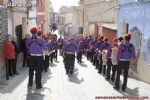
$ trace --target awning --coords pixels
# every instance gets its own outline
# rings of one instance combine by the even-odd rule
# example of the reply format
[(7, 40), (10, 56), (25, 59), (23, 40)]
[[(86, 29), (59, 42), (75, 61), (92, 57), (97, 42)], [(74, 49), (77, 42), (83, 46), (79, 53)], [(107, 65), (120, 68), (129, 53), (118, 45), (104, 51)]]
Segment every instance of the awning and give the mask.
[(117, 30), (117, 24), (110, 24), (106, 23), (108, 24), (102, 24), (101, 27), (103, 27), (114, 30)]

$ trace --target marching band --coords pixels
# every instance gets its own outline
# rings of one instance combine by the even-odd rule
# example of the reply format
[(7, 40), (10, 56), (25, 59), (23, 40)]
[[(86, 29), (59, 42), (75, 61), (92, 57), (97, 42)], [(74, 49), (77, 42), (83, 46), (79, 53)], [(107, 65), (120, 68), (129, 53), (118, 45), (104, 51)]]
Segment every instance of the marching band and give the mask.
[(44, 36), (42, 31), (38, 31), (37, 28), (33, 27), (30, 31), (32, 34), (31, 38), (27, 38), (27, 47), (28, 53), (26, 54), (30, 54), (29, 61), (29, 81), (28, 86), (32, 87), (34, 71), (36, 72), (35, 76), (37, 89), (42, 88), (41, 80), (42, 72), (43, 68), (44, 69), (46, 73), (49, 67), (49, 59), (52, 63), (55, 58), (57, 61), (57, 50), (59, 49), (61, 55), (63, 56), (64, 60), (63, 60), (66, 72), (66, 74), (71, 75), (73, 74), (75, 65), (75, 57), (77, 57), (77, 61), (78, 63), (82, 63), (82, 56), (83, 54), (88, 58), (86, 59), (91, 61), (91, 62), (95, 67), (98, 71), (99, 74), (102, 74), (106, 76), (106, 80), (110, 80), (115, 83), (114, 89), (119, 90), (120, 88), (120, 75), (122, 74), (122, 70), (124, 70), (123, 73), (124, 78), (122, 87), (122, 91), (126, 91), (125, 90), (127, 86), (128, 73), (130, 64), (130, 59), (135, 57), (135, 52), (134, 45), (130, 42), (131, 36), (131, 34), (126, 34), (124, 38), (122, 37), (113, 39), (113, 43), (108, 43), (108, 39), (110, 39), (106, 36), (102, 36), (98, 38), (93, 38), (90, 34), (89, 38), (87, 35), (85, 38), (81, 35), (77, 36), (66, 36), (62, 37), (61, 35), (57, 41), (57, 35), (48, 35), (50, 34), (45, 35)]

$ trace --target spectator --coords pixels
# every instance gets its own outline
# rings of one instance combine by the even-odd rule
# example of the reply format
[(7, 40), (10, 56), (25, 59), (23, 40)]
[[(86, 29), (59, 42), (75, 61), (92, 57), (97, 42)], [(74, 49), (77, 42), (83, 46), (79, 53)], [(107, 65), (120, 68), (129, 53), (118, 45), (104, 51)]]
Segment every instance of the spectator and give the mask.
[(17, 40), (17, 36), (16, 35), (12, 35), (12, 41), (11, 41), (14, 47), (15, 51), (15, 67), (14, 65), (15, 69), (15, 75), (19, 75), (19, 73), (17, 71), (17, 59), (18, 61), (17, 57), (18, 59), (19, 50), (16, 42)]
[(6, 79), (9, 80), (9, 76), (11, 76), (15, 74), (16, 73), (15, 70), (15, 49), (12, 43), (11, 44), (12, 39), (11, 35), (8, 35), (6, 41), (4, 43), (4, 52), (6, 63)]
[(30, 34), (26, 34), (24, 39), (22, 40), (22, 44), (23, 58), (23, 67), (25, 67), (26, 63), (28, 67), (29, 62), (28, 61), (29, 55), (28, 51), (27, 44), (26, 44), (28, 39), (30, 38)]

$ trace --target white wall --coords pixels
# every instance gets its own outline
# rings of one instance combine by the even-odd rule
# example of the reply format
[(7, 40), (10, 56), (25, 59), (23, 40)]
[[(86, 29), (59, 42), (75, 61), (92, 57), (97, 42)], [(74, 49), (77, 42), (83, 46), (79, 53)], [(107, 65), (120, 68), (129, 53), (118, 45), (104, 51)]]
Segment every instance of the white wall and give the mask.
[[(114, 2), (107, 2), (104, 0), (85, 0), (84, 15), (84, 24), (87, 23), (88, 23), (88, 25), (92, 24), (92, 25), (97, 23), (101, 24), (102, 23), (117, 23), (117, 13), (116, 6), (118, 2), (115, 0), (111, 0)], [(94, 33), (94, 30), (90, 28), (89, 29), (86, 33), (92, 33), (90, 32)], [(85, 24), (84, 28), (88, 28)], [(100, 28), (101, 29), (100, 27), (99, 32), (101, 32)]]
[[(101, 21), (106, 22), (114, 22), (115, 17), (118, 17), (113, 15), (116, 15), (115, 9), (109, 9), (118, 3), (116, 2), (111, 2), (113, 3), (106, 2), (102, 2), (105, 0), (85, 0), (85, 16), (89, 16), (88, 17), (89, 22), (100, 22), (98, 21), (103, 22)], [(103, 3), (98, 3), (101, 2)], [(97, 3), (99, 4), (94, 4)], [(88, 5), (89, 4), (91, 5)], [(107, 10), (109, 11), (106, 11)]]
[[(27, 14), (26, 13), (14, 12), (13, 13), (14, 27), (13, 26), (14, 30), (14, 34), (15, 32), (15, 28), (18, 24), (19, 25), (23, 24), (22, 21), (23, 23), (23, 18), (27, 18)], [(26, 22), (27, 24), (27, 19), (25, 23), (24, 21), (24, 25)], [(25, 30), (25, 26), (24, 28), (23, 26), (23, 30)], [(22, 33), (25, 34), (27, 33)], [(25, 32), (27, 31), (23, 31)]]

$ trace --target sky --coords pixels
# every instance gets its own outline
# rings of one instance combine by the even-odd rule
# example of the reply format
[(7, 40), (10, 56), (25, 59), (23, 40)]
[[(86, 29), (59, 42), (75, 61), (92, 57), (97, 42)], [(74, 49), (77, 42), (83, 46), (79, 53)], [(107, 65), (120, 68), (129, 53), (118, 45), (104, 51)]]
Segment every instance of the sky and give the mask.
[(51, 1), (55, 12), (59, 12), (59, 8), (62, 6), (77, 6), (78, 5), (78, 1), (80, 0), (49, 0)]

